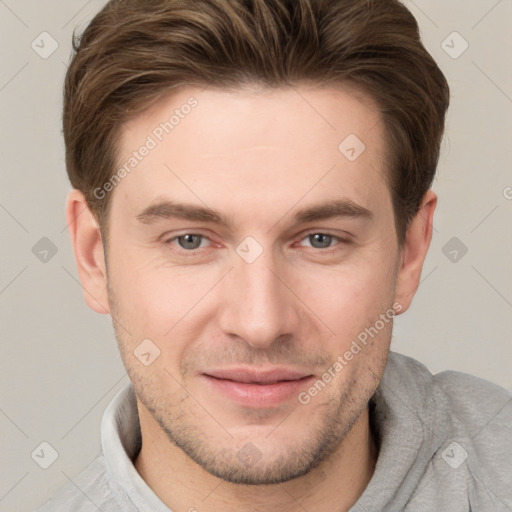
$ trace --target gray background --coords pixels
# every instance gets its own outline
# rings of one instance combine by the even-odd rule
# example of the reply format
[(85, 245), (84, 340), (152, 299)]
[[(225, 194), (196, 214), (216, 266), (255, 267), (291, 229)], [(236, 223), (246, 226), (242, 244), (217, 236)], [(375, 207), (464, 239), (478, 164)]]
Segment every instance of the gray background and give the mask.
[[(127, 380), (118, 353), (109, 317), (92, 313), (84, 303), (66, 229), (63, 203), (70, 188), (65, 172), (60, 122), (62, 83), (70, 54), (72, 29), (84, 27), (104, 4), (103, 0), (0, 0), (0, 23), (2, 63), (0, 70), (1, 151), (0, 222), (2, 237), (0, 257), (0, 319), (2, 330), (0, 418), (1, 446), (0, 485), (0, 511), (30, 512), (88, 464), (99, 452), (99, 424), (104, 407)], [(452, 368), (489, 379), (512, 391), (512, 174), (511, 135), (512, 131), (511, 0), (409, 0), (405, 2), (420, 23), (423, 41), (450, 81), (452, 98), (435, 190), (439, 197), (433, 240), (417, 295), (410, 311), (396, 320), (392, 348), (422, 361), (434, 372)], [(41, 442), (48, 442), (59, 456), (46, 470), (39, 466), (50, 463), (51, 450)], [(59, 44), (55, 52), (48, 56), (53, 44)]]

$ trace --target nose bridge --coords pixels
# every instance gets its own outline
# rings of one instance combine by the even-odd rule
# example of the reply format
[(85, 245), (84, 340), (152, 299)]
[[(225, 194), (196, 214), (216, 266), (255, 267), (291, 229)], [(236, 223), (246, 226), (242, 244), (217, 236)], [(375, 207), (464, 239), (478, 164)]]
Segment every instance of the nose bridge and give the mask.
[(282, 267), (277, 260), (271, 248), (264, 248), (255, 244), (253, 239), (239, 245), (234, 256), (234, 267), (224, 284), (221, 320), (221, 328), (227, 334), (236, 335), (255, 347), (264, 348), (270, 345), (276, 338), (285, 334), (290, 334), (294, 321), (294, 304), (293, 295), (283, 283), (279, 277), (279, 271)]

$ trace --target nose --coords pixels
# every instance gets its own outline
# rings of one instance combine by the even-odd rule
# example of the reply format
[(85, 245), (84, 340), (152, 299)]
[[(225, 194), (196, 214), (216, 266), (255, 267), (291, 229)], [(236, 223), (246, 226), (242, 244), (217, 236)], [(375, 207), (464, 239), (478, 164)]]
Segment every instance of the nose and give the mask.
[(298, 300), (296, 291), (293, 290), (290, 273), (285, 272), (284, 263), (277, 262), (270, 249), (266, 249), (254, 262), (249, 263), (235, 253), (234, 258), (234, 267), (222, 282), (221, 299), (221, 305), (219, 315), (220, 328), (226, 335), (235, 336), (244, 340), (254, 348), (266, 349), (275, 341), (284, 336), (289, 337), (297, 329), (300, 320), (299, 313), (300, 300)]

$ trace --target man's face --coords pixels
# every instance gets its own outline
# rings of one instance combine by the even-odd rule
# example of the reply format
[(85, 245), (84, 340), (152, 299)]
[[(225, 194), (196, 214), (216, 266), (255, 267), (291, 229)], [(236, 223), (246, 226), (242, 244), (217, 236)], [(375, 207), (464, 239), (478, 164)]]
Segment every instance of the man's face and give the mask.
[[(399, 259), (390, 192), (386, 184), (384, 126), (372, 101), (339, 88), (238, 90), (189, 89), (173, 94), (125, 126), (121, 140), (120, 165), (145, 143), (151, 148), (114, 190), (109, 221), (108, 266), (109, 301), (121, 353), (139, 400), (139, 413), (205, 469), (218, 477), (238, 483), (268, 483), (285, 481), (309, 471), (335, 450), (365, 408), (382, 375), (390, 345), (396, 273)], [(198, 101), (193, 108), (181, 108), (179, 120), (168, 133), (157, 128), (193, 97)], [(337, 201), (339, 212), (334, 216), (299, 214)], [(214, 217), (186, 217), (184, 207), (214, 210), (227, 224)]]

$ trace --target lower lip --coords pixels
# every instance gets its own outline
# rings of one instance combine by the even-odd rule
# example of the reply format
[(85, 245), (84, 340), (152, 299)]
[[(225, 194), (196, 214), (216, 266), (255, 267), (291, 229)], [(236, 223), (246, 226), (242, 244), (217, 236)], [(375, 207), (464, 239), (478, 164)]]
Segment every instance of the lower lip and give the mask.
[(281, 381), (271, 384), (261, 385), (259, 384), (238, 382), (225, 379), (220, 379), (203, 374), (202, 375), (213, 389), (241, 405), (251, 407), (266, 408), (275, 407), (292, 398), (296, 398), (301, 390), (305, 389), (309, 384), (314, 376), (305, 377), (299, 380), (285, 381)]

